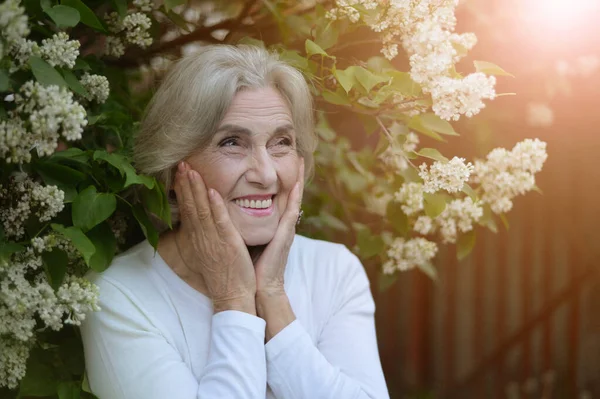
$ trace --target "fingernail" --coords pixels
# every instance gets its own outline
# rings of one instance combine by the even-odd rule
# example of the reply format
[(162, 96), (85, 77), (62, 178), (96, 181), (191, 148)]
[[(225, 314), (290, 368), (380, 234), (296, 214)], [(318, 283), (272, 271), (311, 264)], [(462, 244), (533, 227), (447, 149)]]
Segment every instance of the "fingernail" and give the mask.
[(188, 176), (192, 181), (196, 181), (198, 180), (198, 176), (197, 172), (193, 170), (189, 170), (188, 172)]
[(209, 190), (209, 195), (211, 199), (214, 199), (215, 197), (215, 190), (211, 188)]
[(178, 165), (178, 171), (179, 173), (183, 173), (184, 169), (184, 163), (182, 160)]

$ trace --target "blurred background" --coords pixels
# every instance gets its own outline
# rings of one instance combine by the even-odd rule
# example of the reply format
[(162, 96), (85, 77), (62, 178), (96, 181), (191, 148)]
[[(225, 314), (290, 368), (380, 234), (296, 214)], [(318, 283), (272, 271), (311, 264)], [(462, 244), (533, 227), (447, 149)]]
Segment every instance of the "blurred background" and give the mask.
[(381, 357), (392, 397), (455, 398), (600, 398), (600, 234), (597, 229), (600, 218), (600, 34), (600, 0), (465, 0), (457, 8), (458, 32), (471, 31), (478, 35), (478, 44), (470, 54), (469, 59), (493, 60), (516, 77), (498, 78), (498, 92), (517, 95), (496, 98), (479, 116), (453, 124), (462, 136), (437, 147), (446, 155), (483, 158), (494, 147), (510, 148), (525, 138), (538, 138), (548, 143), (548, 160), (535, 182), (544, 194), (534, 193), (515, 199), (515, 206), (508, 216), (508, 229), (500, 227), (498, 233), (481, 230), (473, 253), (460, 263), (456, 261), (454, 247), (445, 247), (435, 260), (440, 276), (435, 282), (416, 270), (402, 274), (398, 282), (385, 292), (377, 292), (377, 322)]

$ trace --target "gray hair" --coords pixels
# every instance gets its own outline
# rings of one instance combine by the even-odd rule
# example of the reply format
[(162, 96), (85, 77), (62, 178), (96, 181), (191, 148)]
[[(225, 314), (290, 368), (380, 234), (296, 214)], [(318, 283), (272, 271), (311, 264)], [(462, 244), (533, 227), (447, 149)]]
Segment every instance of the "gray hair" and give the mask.
[[(312, 99), (309, 89), (301, 73), (291, 66), (280, 60), (277, 54), (257, 46), (243, 45), (210, 45), (184, 57), (175, 63), (168, 72), (145, 110), (139, 130), (134, 140), (133, 153), (134, 164), (140, 173), (156, 177), (169, 190), (172, 184), (177, 164), (198, 149), (204, 148), (210, 141), (236, 93), (241, 90), (272, 87), (278, 90), (289, 106), (295, 130), (298, 154), (304, 158), (306, 181), (312, 177), (314, 166), (313, 154), (318, 143), (314, 130)], [(170, 198), (172, 222), (176, 222), (180, 219), (176, 201)], [(158, 230), (164, 230), (166, 226), (158, 224)]]

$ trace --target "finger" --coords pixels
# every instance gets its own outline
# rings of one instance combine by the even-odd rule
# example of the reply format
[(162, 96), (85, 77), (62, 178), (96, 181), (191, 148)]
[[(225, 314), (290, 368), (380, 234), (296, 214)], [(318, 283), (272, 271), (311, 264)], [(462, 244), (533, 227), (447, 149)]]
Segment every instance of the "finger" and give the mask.
[(300, 199), (301, 184), (297, 182), (288, 197), (288, 201), (286, 209), (282, 218), (281, 219), (275, 235), (277, 238), (283, 231), (285, 236), (293, 236), (295, 233), (295, 228), (299, 213), (300, 207)]
[(206, 186), (202, 178), (198, 172), (192, 169), (187, 171), (188, 183), (191, 188), (191, 192), (193, 197), (196, 210), (196, 214), (198, 221), (204, 225), (208, 224), (207, 222), (211, 221), (212, 215), (208, 199)]
[(191, 220), (195, 212), (195, 207), (192, 193), (186, 175), (185, 168), (183, 165), (179, 167), (175, 179), (174, 189), (176, 193), (177, 201), (179, 210), (181, 223), (184, 228), (188, 228), (191, 223)]
[(209, 198), (210, 206), (214, 222), (218, 232), (223, 236), (230, 236), (237, 231), (232, 223), (224, 201), (219, 193), (215, 190), (211, 188), (209, 191)]
[(299, 203), (298, 207), (300, 207), (302, 201), (303, 195), (304, 185), (305, 171), (305, 167), (304, 158), (301, 158), (300, 166), (299, 168), (299, 172), (298, 183), (300, 184)]

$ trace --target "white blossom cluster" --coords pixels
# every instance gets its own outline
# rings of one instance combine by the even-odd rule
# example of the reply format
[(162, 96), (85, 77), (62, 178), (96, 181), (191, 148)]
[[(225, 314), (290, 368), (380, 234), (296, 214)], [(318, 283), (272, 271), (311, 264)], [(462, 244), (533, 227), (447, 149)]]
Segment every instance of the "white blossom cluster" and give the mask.
[(473, 224), (478, 221), (483, 215), (483, 209), (478, 203), (474, 203), (471, 197), (467, 197), (463, 199), (456, 199), (448, 203), (444, 211), (434, 219), (424, 215), (418, 217), (414, 225), (413, 229), (420, 234), (427, 235), (435, 233), (439, 230), (444, 244), (455, 243), (457, 238), (457, 234), (459, 231), (463, 233), (473, 230)]
[(27, 130), (23, 121), (19, 118), (11, 118), (9, 119), (0, 121), (0, 157), (4, 159), (7, 163), (16, 163), (29, 162), (31, 159), (31, 155), (30, 151), (35, 144), (34, 137)]
[(450, 193), (455, 193), (461, 191), (464, 185), (469, 179), (474, 167), (470, 162), (466, 164), (464, 158), (455, 157), (448, 162), (435, 161), (429, 168), (425, 163), (421, 164), (419, 174), (424, 183), (423, 187), (423, 191), (427, 193), (434, 193), (440, 190), (445, 190)]
[(415, 151), (419, 142), (418, 135), (413, 132), (408, 132), (405, 136), (405, 142), (401, 145), (397, 144), (394, 139), (386, 149), (381, 153), (379, 157), (383, 162), (386, 165), (397, 171), (402, 171), (407, 169), (409, 165), (406, 154)]
[(73, 94), (66, 88), (54, 85), (44, 86), (37, 82), (29, 81), (22, 85), (14, 100), (16, 105), (15, 112), (10, 113), (12, 118), (0, 126), (0, 155), (7, 157), (7, 162), (17, 163), (30, 162), (30, 156), (29, 151), (33, 145), (37, 148), (38, 155), (51, 155), (56, 148), (59, 135), (68, 141), (80, 140), (83, 129), (87, 124), (86, 111), (79, 103), (73, 100)]
[(134, 7), (135, 7), (141, 11), (146, 13), (150, 12), (154, 9), (155, 5), (153, 0), (133, 0), (133, 3)]
[(13, 254), (10, 260), (0, 265), (0, 318), (2, 322), (0, 326), (0, 360), (0, 387), (14, 388), (25, 373), (25, 365), (30, 347), (35, 339), (34, 333), (38, 319), (48, 328), (59, 330), (66, 324), (79, 325), (84, 320), (86, 312), (99, 310), (98, 302), (99, 288), (83, 278), (67, 275), (64, 281), (56, 291), (49, 285), (42, 267), (42, 258), (39, 250), (41, 241), (46, 251), (52, 248), (46, 244), (59, 241), (40, 239), (23, 251)]
[(409, 216), (418, 213), (424, 209), (424, 191), (423, 184), (414, 182), (405, 182), (400, 189), (395, 195), (394, 200), (402, 204), (401, 208), (404, 213)]
[(496, 148), (488, 154), (485, 161), (475, 160), (474, 170), (471, 179), (473, 183), (479, 184), (483, 192), (481, 197), (482, 201), (489, 204), (492, 211), (498, 214), (510, 211), (513, 205), (512, 200), (515, 196), (523, 194), (535, 188), (535, 174), (541, 170), (547, 158), (546, 143), (537, 139), (527, 139), (516, 144), (514, 148), (510, 151), (503, 148)]
[(15, 64), (10, 70), (11, 73), (18, 69), (27, 62), (27, 61), (32, 55), (41, 56), (41, 51), (39, 45), (34, 41), (29, 40), (24, 38), (19, 38), (13, 42), (9, 48), (9, 54), (13, 59)]
[(364, 22), (376, 32), (382, 32), (383, 46), (382, 52), (386, 58), (392, 59), (398, 55), (398, 43), (401, 43), (409, 58), (411, 69), (411, 78), (421, 85), (424, 92), (432, 95), (434, 112), (445, 120), (458, 120), (462, 114), (469, 117), (478, 113), (485, 105), (482, 99), (494, 99), (496, 95), (494, 88), (496, 81), (494, 77), (488, 77), (481, 73), (475, 73), (463, 78), (451, 75), (454, 65), (472, 49), (478, 40), (473, 33), (454, 34), (456, 19), (454, 11), (459, 0), (430, 0), (408, 1), (370, 0), (336, 0), (336, 5), (326, 15), (332, 19), (346, 17), (355, 24), (362, 17), (356, 7), (359, 6), (367, 10), (380, 10), (376, 15), (363, 18)]
[(407, 240), (401, 237), (397, 237), (392, 242), (387, 251), (388, 260), (383, 264), (383, 272), (386, 274), (392, 274), (397, 271), (405, 271), (427, 263), (435, 256), (438, 250), (437, 244), (420, 237)]
[(25, 223), (32, 213), (36, 216), (43, 222), (49, 220), (58, 214), (64, 207), (64, 192), (60, 190), (55, 186), (44, 186), (34, 181), (28, 177), (21, 179), (13, 179), (10, 188), (0, 185), (0, 220), (7, 238), (19, 239), (23, 236)]
[(25, 13), (25, 8), (21, 6), (21, 0), (4, 0), (0, 5), (0, 30), (2, 38), (5, 40), (8, 46), (22, 38), (27, 37), (30, 32), (27, 15)]
[(59, 32), (49, 38), (43, 40), (40, 52), (42, 56), (50, 65), (62, 67), (73, 68), (79, 53), (80, 42), (77, 40), (69, 40), (68, 34), (64, 32)]
[(107, 99), (110, 93), (110, 89), (108, 80), (105, 76), (93, 74), (89, 74), (86, 72), (80, 80), (80, 82), (86, 90), (88, 94), (84, 97), (89, 101), (95, 101), (99, 103), (104, 103)]
[(527, 121), (530, 126), (535, 127), (548, 127), (552, 125), (554, 121), (554, 112), (547, 104), (532, 102), (527, 105)]
[(124, 213), (117, 211), (111, 216), (107, 219), (107, 223), (108, 223), (113, 233), (118, 244), (124, 244), (126, 240), (126, 236), (128, 228), (127, 220)]
[(129, 13), (121, 20), (119, 15), (115, 12), (105, 15), (104, 18), (108, 26), (109, 31), (115, 36), (107, 36), (105, 44), (105, 50), (106, 54), (116, 57), (124, 55), (126, 44), (136, 45), (142, 48), (146, 48), (151, 45), (153, 41), (149, 31), (151, 27), (151, 20), (147, 15), (142, 12), (134, 12)]

